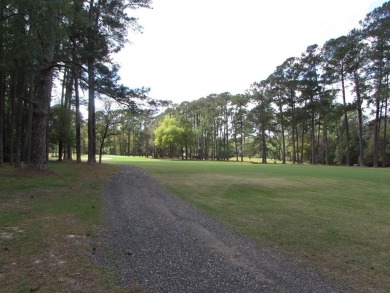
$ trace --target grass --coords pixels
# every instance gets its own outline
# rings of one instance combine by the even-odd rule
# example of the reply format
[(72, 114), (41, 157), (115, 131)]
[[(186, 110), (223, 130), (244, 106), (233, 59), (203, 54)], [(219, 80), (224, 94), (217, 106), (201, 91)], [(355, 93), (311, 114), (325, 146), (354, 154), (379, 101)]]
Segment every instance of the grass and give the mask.
[(135, 157), (111, 157), (102, 165), (91, 166), (85, 163), (49, 163), (47, 172), (35, 172), (26, 168), (18, 169), (9, 166), (0, 168), (0, 281), (2, 292), (27, 292), (36, 290), (42, 292), (137, 292), (140, 288), (117, 288), (111, 274), (94, 264), (91, 257), (95, 250), (100, 227), (103, 186), (119, 168), (114, 164), (134, 164), (146, 169), (165, 187), (182, 198), (206, 211), (238, 232), (251, 238), (260, 246), (268, 247), (284, 253), (305, 264), (317, 269), (326, 277), (348, 286), (355, 292), (388, 292), (390, 285), (390, 169), (332, 167), (271, 164), (266, 165), (245, 163), (196, 161), (192, 162), (148, 159)]
[(113, 276), (107, 271), (95, 264), (92, 259), (92, 255), (98, 248), (96, 238), (99, 234), (103, 191), (103, 184), (118, 170), (117, 166), (110, 165), (100, 166), (92, 166), (85, 164), (50, 162), (46, 172), (34, 171), (28, 168), (16, 168), (9, 166), (0, 168), (0, 283), (2, 292), (121, 292), (119, 288), (115, 285)]
[(202, 161), (192, 162), (119, 157), (112, 157), (111, 163), (129, 163), (138, 165), (151, 173), (165, 187), (179, 196), (211, 214), (238, 232), (255, 240), (259, 246), (266, 246), (282, 252), (305, 264), (317, 269), (328, 278), (349, 287), (355, 292), (387, 292), (390, 285), (390, 170), (386, 169), (269, 164), (265, 165), (228, 162), (208, 162)]

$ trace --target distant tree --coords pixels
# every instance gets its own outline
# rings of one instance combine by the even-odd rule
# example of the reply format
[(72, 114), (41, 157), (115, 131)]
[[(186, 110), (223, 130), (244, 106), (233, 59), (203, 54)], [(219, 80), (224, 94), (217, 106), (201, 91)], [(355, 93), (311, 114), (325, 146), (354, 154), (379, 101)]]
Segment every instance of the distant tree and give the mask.
[(165, 116), (157, 128), (154, 132), (155, 137), (154, 144), (159, 148), (163, 150), (168, 150), (169, 157), (174, 157), (175, 152), (177, 149), (182, 147), (183, 143), (182, 139), (183, 137), (184, 130), (179, 124), (176, 118), (169, 116)]
[(326, 72), (326, 79), (330, 79), (330, 83), (340, 82), (340, 88), (342, 96), (344, 111), (345, 134), (346, 140), (345, 144), (346, 146), (346, 164), (348, 167), (351, 163), (350, 158), (350, 136), (348, 114), (348, 106), (346, 100), (346, 85), (345, 85), (347, 73), (347, 63), (349, 52), (351, 49), (349, 45), (349, 38), (346, 36), (341, 36), (341, 37), (327, 41), (323, 47), (323, 55), (324, 59), (323, 61), (325, 65), (324, 68)]
[[(374, 167), (379, 167), (379, 151), (380, 125), (383, 120), (386, 126), (387, 117), (383, 115), (382, 110), (387, 108), (387, 102), (389, 93), (388, 78), (390, 69), (389, 65), (390, 47), (390, 2), (385, 2), (382, 6), (375, 9), (371, 12), (367, 14), (362, 24), (364, 37), (369, 43), (369, 47), (368, 58), (370, 62), (370, 66), (367, 69), (367, 74), (372, 78), (373, 92), (372, 102), (374, 106), (375, 123), (374, 128), (374, 148), (373, 163)], [(386, 132), (384, 132), (384, 140), (383, 145), (386, 145)]]
[(242, 94), (236, 94), (238, 95), (232, 96), (231, 103), (233, 107), (232, 119), (232, 123), (234, 142), (235, 148), (236, 160), (237, 162), (240, 156), (241, 162), (243, 161), (244, 153), (245, 139), (247, 114), (248, 114), (247, 106), (249, 102), (249, 98), (248, 95)]
[(260, 139), (260, 146), (262, 163), (267, 163), (267, 132), (273, 131), (274, 121), (274, 110), (272, 106), (272, 97), (269, 92), (267, 81), (263, 81), (259, 83), (253, 83), (250, 90), (250, 95), (251, 99), (255, 104), (255, 106), (249, 113), (248, 119), (253, 125), (255, 133), (257, 133)]
[(363, 37), (361, 31), (356, 29), (351, 31), (348, 35), (348, 42), (349, 52), (346, 64), (347, 68), (347, 72), (351, 81), (353, 90), (352, 89), (352, 94), (356, 97), (354, 102), (358, 116), (359, 150), (359, 162), (360, 166), (365, 166), (364, 157), (365, 157), (364, 152), (363, 123), (363, 104), (364, 100), (367, 100), (367, 89), (368, 91), (367, 79), (364, 74), (363, 70), (367, 63), (366, 53), (367, 49), (367, 44), (363, 41)]
[(118, 123), (119, 124), (122, 118), (122, 114), (120, 110), (112, 110), (112, 102), (106, 98), (102, 100), (104, 105), (102, 110), (96, 112), (96, 125), (97, 139), (99, 143), (99, 164), (101, 164), (102, 160), (103, 151), (105, 146), (106, 139), (111, 136), (118, 134), (115, 127)]
[(306, 51), (302, 55), (300, 61), (303, 69), (300, 82), (301, 98), (305, 100), (305, 105), (310, 117), (310, 160), (311, 164), (316, 164), (318, 159), (317, 154), (316, 133), (315, 129), (317, 116), (318, 100), (318, 93), (319, 85), (318, 80), (319, 74), (318, 70), (320, 65), (321, 59), (319, 53), (319, 49), (317, 44), (307, 47)]

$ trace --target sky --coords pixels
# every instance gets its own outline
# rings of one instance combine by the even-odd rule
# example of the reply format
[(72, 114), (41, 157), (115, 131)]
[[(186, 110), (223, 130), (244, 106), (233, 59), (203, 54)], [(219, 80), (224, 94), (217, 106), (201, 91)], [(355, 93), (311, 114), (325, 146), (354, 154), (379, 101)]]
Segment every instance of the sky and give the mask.
[(149, 96), (156, 99), (169, 100), (178, 103), (195, 100), (216, 93), (229, 92), (233, 94), (245, 93), (252, 83), (266, 79), (281, 64), (289, 57), (298, 57), (312, 44), (323, 45), (327, 40), (347, 34), (350, 30), (359, 26), (359, 21), (364, 19), (366, 14), (387, 1), (381, 0), (226, 0), (153, 0), (152, 9), (141, 9), (130, 11), (129, 15), (138, 17), (138, 21), (143, 27), (142, 33), (129, 32), (129, 44), (113, 58), (121, 66), (120, 73), (122, 83), (130, 88), (147, 87), (151, 88)]

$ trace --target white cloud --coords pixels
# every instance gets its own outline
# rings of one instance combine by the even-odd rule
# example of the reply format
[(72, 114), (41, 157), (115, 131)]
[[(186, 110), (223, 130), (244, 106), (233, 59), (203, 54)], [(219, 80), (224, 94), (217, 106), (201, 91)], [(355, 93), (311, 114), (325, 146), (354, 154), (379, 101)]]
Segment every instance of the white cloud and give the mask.
[(362, 0), (294, 0), (265, 1), (255, 0), (153, 0), (153, 9), (147, 10), (132, 11), (139, 19), (140, 24), (144, 27), (143, 34), (130, 34), (130, 43), (116, 58), (122, 68), (120, 72), (124, 84), (131, 87), (151, 86), (151, 97), (172, 100), (179, 103), (185, 100), (191, 100), (221, 92), (242, 93), (255, 81), (259, 81), (265, 78), (288, 57), (298, 56), (310, 45), (316, 43), (321, 45), (328, 39), (346, 34), (353, 28), (358, 26), (358, 21), (363, 19), (366, 14), (386, 1)]

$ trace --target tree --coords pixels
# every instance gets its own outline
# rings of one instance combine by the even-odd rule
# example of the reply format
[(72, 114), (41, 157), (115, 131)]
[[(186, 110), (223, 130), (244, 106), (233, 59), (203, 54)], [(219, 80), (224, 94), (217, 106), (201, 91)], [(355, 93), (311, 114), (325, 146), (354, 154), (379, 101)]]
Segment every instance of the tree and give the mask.
[(250, 111), (248, 119), (252, 122), (255, 132), (257, 132), (260, 139), (260, 147), (261, 153), (262, 163), (267, 163), (267, 131), (273, 130), (274, 109), (272, 107), (272, 96), (270, 96), (267, 81), (263, 81), (259, 83), (253, 83), (251, 87), (250, 93), (252, 101), (255, 103), (255, 107)]
[(35, 10), (32, 16), (34, 22), (40, 24), (36, 29), (41, 39), (41, 46), (42, 53), (39, 64), (39, 69), (37, 79), (38, 81), (34, 103), (32, 133), (32, 158), (31, 163), (34, 168), (42, 170), (47, 161), (47, 136), (48, 114), (50, 105), (53, 80), (54, 60), (59, 24), (59, 17), (61, 16), (60, 3), (61, 1), (54, 0), (52, 1), (45, 1), (44, 6), (39, 7), (39, 11)]
[(85, 37), (85, 50), (83, 55), (86, 61), (88, 73), (88, 140), (88, 162), (91, 163), (95, 162), (96, 146), (95, 96), (96, 86), (96, 66), (100, 63), (109, 62), (108, 56), (112, 53), (117, 52), (122, 48), (126, 40), (127, 30), (128, 27), (137, 28), (137, 23), (135, 18), (130, 17), (126, 14), (127, 9), (133, 9), (141, 7), (149, 7), (149, 0), (119, 1), (121, 0), (110, 1), (93, 0), (89, 1), (88, 14), (89, 23), (88, 24)]
[(350, 159), (350, 135), (348, 119), (348, 106), (346, 100), (346, 86), (345, 84), (347, 72), (347, 61), (349, 53), (351, 49), (349, 45), (349, 38), (346, 36), (342, 36), (336, 39), (332, 39), (326, 42), (323, 48), (323, 55), (325, 64), (324, 68), (326, 72), (326, 77), (329, 81), (330, 78), (330, 83), (340, 82), (343, 103), (344, 111), (344, 118), (346, 138), (346, 165), (348, 166), (351, 164)]
[(310, 133), (311, 137), (310, 146), (311, 146), (310, 159), (311, 164), (317, 164), (317, 149), (316, 140), (315, 129), (317, 114), (318, 89), (318, 69), (320, 62), (320, 58), (318, 50), (318, 45), (315, 45), (308, 46), (306, 52), (302, 53), (301, 62), (303, 70), (300, 83), (301, 97), (306, 101), (305, 105), (310, 114)]
[[(390, 2), (386, 2), (382, 6), (375, 9), (371, 12), (367, 14), (362, 24), (363, 28), (363, 34), (370, 44), (370, 49), (368, 55), (370, 65), (367, 69), (367, 74), (371, 77), (374, 91), (372, 102), (374, 106), (375, 123), (374, 130), (374, 148), (373, 163), (374, 167), (378, 167), (379, 155), (379, 138), (380, 126), (382, 119), (382, 115), (381, 111), (384, 107), (381, 106), (385, 104), (387, 110), (387, 100), (389, 89), (387, 82), (390, 69), (388, 65), (389, 64), (390, 48)], [(386, 133), (384, 137), (386, 139)]]
[(245, 138), (246, 120), (248, 112), (247, 109), (247, 104), (249, 103), (249, 99), (248, 95), (242, 94), (238, 94), (234, 96), (233, 95), (232, 100), (233, 111), (232, 122), (233, 133), (235, 146), (236, 161), (238, 161), (239, 155), (243, 163), (244, 152)]
[(184, 130), (179, 124), (176, 118), (169, 116), (165, 116), (158, 127), (154, 132), (155, 137), (154, 142), (155, 145), (164, 151), (168, 149), (169, 157), (174, 157), (175, 152), (177, 148), (182, 147), (183, 143), (182, 139)]
[(346, 64), (347, 68), (347, 72), (350, 77), (352, 84), (353, 89), (352, 93), (356, 97), (354, 102), (358, 116), (359, 147), (359, 162), (360, 166), (364, 166), (364, 151), (363, 128), (363, 101), (367, 99), (366, 93), (368, 88), (366, 79), (363, 72), (365, 66), (367, 62), (366, 53), (367, 49), (367, 45), (362, 41), (362, 35), (361, 31), (354, 29), (348, 35), (348, 42), (349, 52)]
[(118, 123), (119, 124), (122, 118), (121, 111), (119, 110), (112, 110), (111, 107), (112, 107), (111, 102), (107, 99), (103, 99), (104, 106), (103, 110), (96, 112), (96, 118), (97, 139), (99, 143), (99, 164), (101, 164), (103, 151), (105, 144), (106, 139), (111, 136), (117, 134), (115, 127)]

